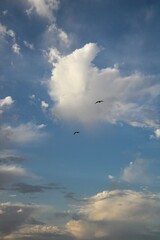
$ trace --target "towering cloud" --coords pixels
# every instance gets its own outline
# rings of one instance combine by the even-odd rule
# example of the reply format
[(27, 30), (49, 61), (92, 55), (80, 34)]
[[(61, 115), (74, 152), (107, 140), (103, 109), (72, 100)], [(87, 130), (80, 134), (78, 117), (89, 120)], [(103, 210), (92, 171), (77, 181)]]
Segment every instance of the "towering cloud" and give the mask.
[[(52, 75), (49, 84), (49, 93), (54, 102), (53, 111), (54, 115), (61, 119), (77, 121), (84, 122), (82, 123), (97, 121), (102, 121), (114, 124), (120, 122), (124, 122), (135, 127), (147, 127), (158, 128), (159, 124), (158, 120), (154, 117), (157, 112), (153, 106), (155, 100), (158, 96), (160, 91), (160, 84), (156, 83), (154, 77), (144, 76), (139, 73), (126, 76), (122, 75), (120, 69), (116, 66), (99, 69), (93, 62), (96, 56), (100, 50), (96, 44), (92, 43), (89, 43), (79, 49), (77, 49), (67, 56), (60, 56), (57, 51), (53, 50), (53, 59), (50, 55), (49, 61), (53, 63)], [(104, 100), (103, 104), (95, 105), (94, 103), (98, 100)]]
[(90, 198), (88, 203), (81, 207), (79, 214), (79, 219), (75, 220), (72, 220), (67, 223), (68, 231), (72, 233), (77, 239), (106, 239), (110, 240), (133, 239), (141, 240), (150, 239), (158, 240), (158, 237), (160, 233), (159, 228), (159, 213), (160, 207), (159, 194), (145, 194), (141, 192), (137, 192), (129, 190), (114, 190), (116, 191), (104, 192), (100, 193)]

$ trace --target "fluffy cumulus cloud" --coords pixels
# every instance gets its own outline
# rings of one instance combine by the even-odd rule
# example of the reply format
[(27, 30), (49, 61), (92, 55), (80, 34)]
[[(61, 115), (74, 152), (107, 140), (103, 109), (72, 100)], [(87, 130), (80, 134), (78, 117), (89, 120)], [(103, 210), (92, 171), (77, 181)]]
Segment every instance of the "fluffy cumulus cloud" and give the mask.
[[(110, 123), (124, 122), (133, 126), (140, 127), (149, 127), (158, 128), (159, 124), (153, 117), (156, 114), (149, 114), (149, 110), (153, 112), (153, 103), (158, 96), (160, 91), (160, 84), (156, 83), (155, 78), (144, 76), (138, 73), (125, 76), (121, 74), (120, 69), (116, 66), (99, 69), (93, 62), (93, 61), (100, 50), (96, 44), (92, 43), (89, 43), (79, 49), (77, 49), (67, 56), (60, 56), (57, 51), (53, 50), (53, 58), (50, 52), (49, 61), (53, 63), (52, 75), (49, 84), (49, 93), (55, 104), (53, 108), (54, 115), (58, 118), (63, 119), (79, 121), (85, 123), (95, 121), (102, 121)], [(93, 104), (98, 100), (103, 100), (102, 104)], [(148, 110), (145, 115), (144, 109)]]
[(158, 140), (160, 137), (160, 128), (156, 129), (154, 133), (155, 133), (155, 136)]
[(11, 106), (13, 103), (14, 102), (11, 96), (8, 96), (2, 99), (0, 99), (0, 113), (2, 113), (6, 107)]
[(57, 10), (59, 6), (59, 0), (27, 0), (30, 6), (29, 10), (28, 8), (26, 12), (29, 16), (33, 11), (41, 17), (43, 17), (49, 19), (51, 21), (55, 20), (54, 19), (54, 14), (53, 14), (55, 10)]
[(115, 190), (113, 191), (100, 193), (90, 198), (88, 203), (83, 206), (79, 211), (80, 217), (76, 220), (72, 220), (67, 223), (67, 227), (69, 232), (73, 234), (73, 236), (79, 239), (106, 239), (110, 240), (131, 239), (143, 240), (150, 239), (158, 240), (160, 232), (159, 225), (160, 217), (159, 219), (160, 203), (160, 194), (145, 194), (141, 192), (137, 192), (129, 190)]
[(47, 102), (43, 101), (41, 101), (41, 106), (42, 110), (46, 110), (49, 106), (49, 104)]

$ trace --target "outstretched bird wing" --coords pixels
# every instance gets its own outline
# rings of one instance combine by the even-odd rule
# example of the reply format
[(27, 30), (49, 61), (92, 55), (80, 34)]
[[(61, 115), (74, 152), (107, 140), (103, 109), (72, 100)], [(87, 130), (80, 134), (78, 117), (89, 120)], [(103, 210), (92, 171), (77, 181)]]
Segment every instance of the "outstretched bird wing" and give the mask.
[(95, 102), (95, 104), (105, 102), (103, 100), (99, 100)]
[(76, 131), (75, 130), (74, 135), (80, 133), (79, 131)]

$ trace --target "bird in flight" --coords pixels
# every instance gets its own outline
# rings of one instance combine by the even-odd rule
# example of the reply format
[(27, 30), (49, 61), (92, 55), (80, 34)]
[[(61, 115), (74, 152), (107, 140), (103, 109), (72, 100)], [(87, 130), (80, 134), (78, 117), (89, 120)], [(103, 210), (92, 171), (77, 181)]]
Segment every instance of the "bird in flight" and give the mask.
[(75, 136), (75, 134), (79, 134), (80, 132), (79, 131), (75, 131), (74, 134)]
[(95, 102), (95, 104), (105, 102), (103, 100), (99, 100)]

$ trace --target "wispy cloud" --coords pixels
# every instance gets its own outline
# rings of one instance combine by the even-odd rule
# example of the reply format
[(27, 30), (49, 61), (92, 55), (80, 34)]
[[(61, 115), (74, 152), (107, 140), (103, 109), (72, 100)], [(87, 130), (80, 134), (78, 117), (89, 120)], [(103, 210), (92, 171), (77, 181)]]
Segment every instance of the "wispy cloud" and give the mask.
[(30, 123), (25, 124), (21, 124), (16, 127), (14, 127), (6, 125), (2, 125), (1, 127), (1, 131), (0, 136), (3, 136), (3, 140), (4, 138), (7, 144), (7, 142), (10, 143), (23, 144), (31, 142), (38, 141), (43, 137), (46, 136), (46, 133), (41, 130), (42, 129), (41, 125), (36, 125), (29, 122)]
[(34, 193), (43, 192), (47, 190), (53, 190), (64, 189), (64, 187), (60, 186), (57, 184), (51, 184), (41, 185), (37, 185), (22, 183), (17, 183), (13, 185), (11, 189), (12, 190), (22, 193)]
[(108, 179), (113, 182), (116, 180), (116, 177), (112, 175), (108, 175)]
[(30, 8), (26, 10), (26, 13), (29, 15), (31, 15), (33, 11), (34, 12), (41, 17), (45, 18), (51, 21), (54, 21), (55, 19), (53, 12), (58, 9), (59, 5), (59, 0), (27, 0), (30, 6)]
[[(59, 28), (57, 24), (55, 23), (51, 23), (47, 28), (42, 37), (42, 45), (43, 45), (45, 50), (44, 51), (44, 55), (50, 56), (48, 57), (51, 58), (55, 58), (53, 59), (59, 58), (59, 55), (61, 51), (65, 52), (64, 51), (69, 48), (72, 42), (72, 37), (66, 32), (63, 29)], [(53, 61), (49, 61), (49, 62), (53, 64)]]
[(147, 161), (146, 161), (142, 159), (138, 159), (133, 162), (130, 162), (128, 166), (123, 169), (122, 178), (122, 180), (126, 181), (130, 183), (149, 183), (151, 181), (151, 177), (148, 172), (148, 165)]
[[(17, 44), (16, 40), (16, 36), (15, 32), (11, 29), (8, 29), (7, 26), (4, 25), (0, 23), (0, 39), (2, 39), (6, 41), (8, 43), (10, 42), (11, 44), (12, 51), (17, 54), (20, 55), (20, 50), (21, 50), (19, 45)], [(6, 37), (8, 36), (9, 37), (10, 37), (11, 41), (12, 42), (8, 41)]]
[(31, 50), (34, 50), (34, 45), (26, 41), (24, 41), (24, 45)]
[(13, 30), (9, 29), (4, 25), (0, 23), (0, 37), (1, 39), (6, 37), (6, 35), (7, 35), (13, 39), (15, 42), (15, 32)]
[(13, 156), (15, 155), (11, 156), (13, 155), (7, 155), (9, 156), (4, 156), (0, 157), (0, 164), (11, 164), (16, 163), (14, 164), (21, 163), (24, 161), (24, 158), (19, 156)]

